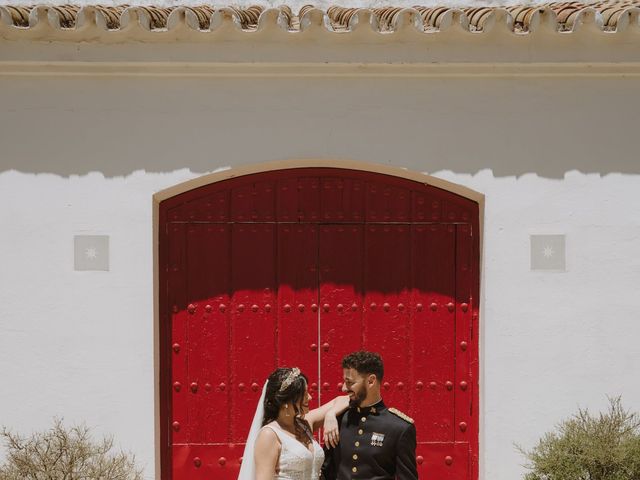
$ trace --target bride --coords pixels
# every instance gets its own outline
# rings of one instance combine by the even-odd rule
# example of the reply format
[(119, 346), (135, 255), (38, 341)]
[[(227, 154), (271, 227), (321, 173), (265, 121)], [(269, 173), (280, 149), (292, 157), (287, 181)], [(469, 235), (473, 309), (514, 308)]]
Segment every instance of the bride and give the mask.
[(313, 437), (313, 432), (324, 426), (324, 442), (333, 447), (338, 443), (338, 427), (336, 417), (348, 408), (349, 396), (338, 397), (315, 410), (308, 411), (311, 397), (308, 391), (308, 379), (298, 368), (278, 368), (269, 376), (262, 393), (246, 444), (238, 480), (318, 480), (324, 457), (323, 450)]

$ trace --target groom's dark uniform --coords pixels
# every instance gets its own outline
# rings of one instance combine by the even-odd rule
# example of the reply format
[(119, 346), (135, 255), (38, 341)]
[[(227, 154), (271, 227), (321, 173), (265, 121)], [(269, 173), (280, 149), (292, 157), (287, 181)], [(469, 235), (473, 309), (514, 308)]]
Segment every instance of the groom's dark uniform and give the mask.
[(354, 407), (349, 409), (338, 419), (340, 438), (338, 446), (332, 450), (325, 447), (325, 461), (322, 470), (324, 480), (349, 480), (353, 479), (374, 480), (418, 480), (415, 455), (416, 445), (416, 430), (412, 419), (392, 408), (387, 408), (381, 400), (377, 404), (367, 407)]

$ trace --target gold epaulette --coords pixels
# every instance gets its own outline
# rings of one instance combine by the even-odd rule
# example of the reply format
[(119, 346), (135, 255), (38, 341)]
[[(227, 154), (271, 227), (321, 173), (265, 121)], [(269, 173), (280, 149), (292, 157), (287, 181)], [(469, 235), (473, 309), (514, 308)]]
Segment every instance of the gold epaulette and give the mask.
[(413, 424), (415, 422), (412, 418), (400, 411), (395, 408), (389, 408), (388, 410), (392, 413), (409, 423)]

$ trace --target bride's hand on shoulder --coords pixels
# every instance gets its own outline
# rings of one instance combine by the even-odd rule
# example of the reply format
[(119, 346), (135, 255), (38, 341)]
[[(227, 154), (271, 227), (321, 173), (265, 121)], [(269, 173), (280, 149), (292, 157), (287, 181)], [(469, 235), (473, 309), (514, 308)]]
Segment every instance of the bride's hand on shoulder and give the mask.
[(336, 415), (333, 411), (329, 411), (325, 417), (324, 423), (323, 440), (325, 444), (331, 448), (335, 448), (339, 442), (339, 427)]
[(334, 419), (348, 408), (349, 404), (349, 396), (339, 396), (330, 401), (318, 408), (310, 411), (305, 417), (313, 430), (315, 431), (322, 427), (325, 427), (326, 416), (331, 411)]
[(334, 399), (333, 404), (325, 416), (324, 425), (323, 424), (324, 430), (323, 438), (324, 442), (332, 448), (335, 448), (339, 442), (339, 424), (337, 418), (337, 416), (345, 412), (349, 406), (349, 395), (345, 396), (341, 396)]

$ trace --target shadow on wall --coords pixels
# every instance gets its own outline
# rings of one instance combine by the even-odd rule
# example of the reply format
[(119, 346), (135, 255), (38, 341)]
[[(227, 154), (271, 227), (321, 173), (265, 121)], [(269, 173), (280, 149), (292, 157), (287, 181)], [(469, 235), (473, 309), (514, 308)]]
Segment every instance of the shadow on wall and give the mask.
[(277, 79), (216, 79), (214, 89), (209, 78), (180, 81), (157, 79), (39, 79), (21, 78), (19, 82), (6, 80), (0, 110), (2, 117), (0, 171), (15, 169), (25, 173), (50, 173), (66, 176), (98, 171), (108, 177), (126, 175), (139, 170), (155, 173), (188, 169), (193, 172), (210, 172), (220, 168), (287, 159), (346, 159), (404, 167), (417, 172), (450, 171), (469, 175), (490, 168), (497, 177), (531, 173), (550, 178), (563, 178), (566, 172), (640, 174), (636, 136), (637, 104), (630, 100), (638, 89), (634, 79), (618, 79), (607, 84), (607, 97), (601, 95), (603, 84), (597, 79), (529, 79), (503, 80), (409, 79), (397, 80), (374, 79), (306, 79), (304, 83)]

